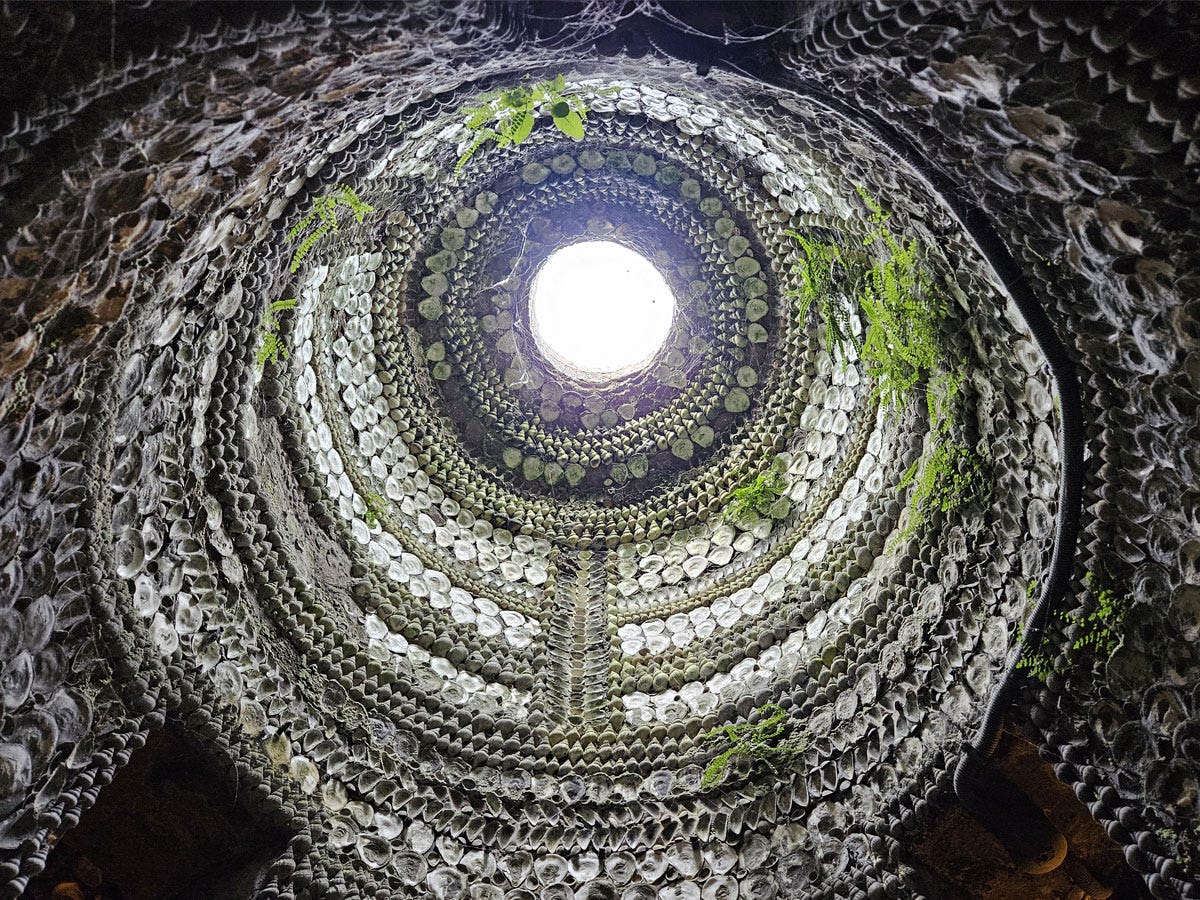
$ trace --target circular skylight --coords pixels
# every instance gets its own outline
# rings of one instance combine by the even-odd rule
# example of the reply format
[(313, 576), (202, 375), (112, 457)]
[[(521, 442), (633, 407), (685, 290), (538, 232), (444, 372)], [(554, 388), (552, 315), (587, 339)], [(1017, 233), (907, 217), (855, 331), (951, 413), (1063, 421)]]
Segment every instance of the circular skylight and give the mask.
[(576, 376), (595, 381), (622, 376), (647, 365), (670, 333), (676, 301), (663, 276), (649, 260), (627, 247), (608, 241), (591, 241), (570, 245), (549, 256), (535, 279), (531, 295), (531, 325), (537, 345), (552, 363)]

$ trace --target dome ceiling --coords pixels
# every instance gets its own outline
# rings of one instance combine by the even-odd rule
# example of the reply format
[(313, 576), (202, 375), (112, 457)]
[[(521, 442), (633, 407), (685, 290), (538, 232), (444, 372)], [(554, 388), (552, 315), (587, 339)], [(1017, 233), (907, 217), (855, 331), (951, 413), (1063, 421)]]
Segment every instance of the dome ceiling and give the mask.
[[(911, 76), (911, 86), (963, 111), (962, 131), (1009, 146), (1026, 133), (1035, 147), (1009, 151), (1003, 177), (1030, 201), (1011, 240), (999, 205), (984, 222), (967, 185), (948, 192), (949, 138), (934, 163), (824, 87), (810, 47), (856, 19), (793, 35), (793, 71), (768, 85), (739, 65), (713, 68), (595, 39), (584, 16), (549, 41), (531, 11), (343, 9), (190, 30), (177, 56), (139, 61), (154, 78), (113, 94), (120, 115), (88, 138), (93, 148), (36, 187), (37, 216), (10, 233), (9, 272), (35, 272), (2, 360), (6, 514), (0, 532), (7, 662), (0, 812), (18, 887), (52, 827), (68, 823), (163, 721), (179, 722), (231, 765), (256, 810), (294, 835), (258, 896), (680, 899), (904, 895), (897, 842), (950, 784), (990, 698), (1011, 680), (1032, 605), (1049, 578), (1072, 584), (1045, 654), (1026, 655), (1016, 721), (1057, 753), (1055, 715), (1086, 717), (1066, 691), (1087, 668), (1091, 715), (1143, 677), (1191, 703), (1195, 655), (1167, 639), (1164, 661), (1130, 658), (1136, 638), (1085, 630), (1102, 589), (1086, 587), (1093, 572), (1147, 629), (1195, 630), (1194, 557), (1149, 507), (1185, 485), (1150, 459), (1193, 465), (1195, 444), (1141, 431), (1112, 388), (1087, 385), (1088, 434), (1072, 434), (1045, 348), (1090, 372), (1102, 355), (1091, 331), (1130, 318), (1119, 299), (1095, 312), (1075, 290), (1095, 255), (1120, 254), (1115, 271), (1143, 301), (1166, 289), (1162, 256), (1136, 257), (1146, 220), (1123, 199), (1071, 206), (1071, 193), (1118, 176), (1049, 159), (1065, 119), (1009, 102), (1004, 134), (990, 132), (999, 74), (966, 53)], [(574, 369), (537, 340), (530, 304), (536, 275), (555, 250), (594, 240), (615, 242), (651, 262), (677, 303), (665, 340), (646, 363), (604, 378)], [(587, 109), (582, 139), (541, 118), (512, 147), (474, 141), (468, 111), (513, 88), (554, 82)], [(1164, 411), (1195, 411), (1193, 387), (1163, 376), (1169, 341), (1136, 315), (1116, 340), (1126, 387)], [(1194, 802), (1195, 764), (1183, 749), (1125, 799), (1165, 829)], [(1064, 458), (1086, 439), (1091, 462), (1080, 562), (1063, 536)], [(882, 302), (908, 276), (929, 328), (925, 346), (903, 321), (884, 337)], [(1043, 258), (1032, 228), (1062, 209), (1075, 249)], [(1117, 773), (1121, 744), (1054, 760)], [(844, 248), (821, 298), (804, 300), (827, 247)], [(1105, 492), (1136, 467), (1144, 500)], [(1075, 640), (1125, 641), (1080, 664)], [(1193, 796), (1156, 797), (1157, 778), (1191, 783)], [(854, 267), (881, 279), (862, 307)], [(1190, 310), (1164, 320), (1195, 341)], [(10, 154), (11, 184), (34, 184)]]

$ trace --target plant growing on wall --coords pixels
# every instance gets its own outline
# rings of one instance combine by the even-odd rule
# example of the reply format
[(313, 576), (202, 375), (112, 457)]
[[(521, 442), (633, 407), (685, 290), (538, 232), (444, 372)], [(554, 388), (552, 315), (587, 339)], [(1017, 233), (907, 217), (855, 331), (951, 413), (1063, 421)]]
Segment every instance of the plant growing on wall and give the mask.
[[(899, 409), (906, 404), (913, 390), (940, 366), (939, 326), (947, 307), (920, 263), (917, 239), (901, 242), (887, 225), (890, 215), (859, 186), (858, 193), (871, 212), (870, 227), (858, 248), (818, 241), (796, 231), (784, 232), (798, 242), (803, 255), (793, 266), (802, 284), (792, 292), (802, 319), (815, 304), (826, 327), (826, 345), (832, 355), (845, 361), (847, 344), (861, 353), (868, 376), (872, 379), (874, 395), (887, 410)], [(854, 307), (861, 310), (866, 321), (866, 334), (861, 341), (851, 332), (850, 317)], [(852, 300), (850, 307), (843, 301), (843, 294)]]
[(939, 371), (929, 378), (926, 385), (926, 399), (929, 417), (931, 450), (928, 455), (918, 458), (906, 471), (900, 481), (900, 488), (912, 487), (909, 502), (909, 518), (906, 526), (897, 536), (904, 540), (918, 529), (935, 510), (946, 514), (981, 495), (985, 487), (981, 459), (975, 450), (954, 437), (952, 433), (953, 410), (960, 391), (963, 376), (953, 372)]
[(890, 216), (859, 187), (860, 196), (871, 211), (872, 228), (864, 239), (864, 247), (879, 246), (883, 252), (862, 274), (858, 282), (858, 301), (869, 323), (861, 350), (867, 374), (874, 384), (873, 394), (887, 410), (899, 409), (907, 402), (913, 391), (942, 365), (938, 329), (946, 313), (945, 300), (934, 288), (918, 259), (918, 245), (915, 238), (904, 244), (894, 236), (886, 224)]
[(788, 506), (787, 500), (783, 496), (787, 486), (782, 463), (777, 457), (768, 469), (752, 480), (733, 490), (729, 495), (725, 516), (728, 521), (736, 523), (759, 517), (768, 518), (781, 518), (786, 515)]
[(386, 510), (387, 504), (383, 497), (377, 493), (372, 492), (367, 494), (364, 501), (366, 508), (364, 519), (365, 523), (370, 527), (374, 527)]
[(294, 273), (298, 270), (304, 258), (320, 239), (330, 231), (338, 232), (337, 211), (343, 206), (352, 212), (357, 222), (362, 223), (367, 212), (373, 211), (373, 207), (362, 201), (352, 189), (344, 185), (339, 185), (332, 193), (314, 199), (312, 210), (297, 223), (288, 233), (288, 241), (294, 240), (304, 235), (291, 260), (290, 271)]
[(757, 708), (758, 722), (723, 726), (700, 736), (701, 741), (725, 740), (730, 745), (716, 756), (705, 769), (701, 779), (701, 789), (707, 789), (721, 782), (733, 758), (744, 756), (767, 765), (774, 770), (786, 768), (799, 758), (806, 748), (806, 739), (797, 727), (797, 723), (777, 704), (769, 703)]
[[(298, 270), (303, 260), (319, 240), (329, 232), (338, 230), (337, 212), (340, 207), (348, 208), (360, 224), (373, 208), (361, 200), (352, 189), (340, 184), (332, 193), (314, 199), (312, 210), (288, 231), (289, 242), (305, 235), (293, 254), (289, 269), (293, 274)], [(297, 300), (292, 299), (274, 301), (269, 304), (258, 330), (259, 348), (256, 357), (257, 368), (262, 371), (268, 361), (274, 363), (281, 357), (286, 358), (287, 352), (279, 333), (281, 314), (295, 308)]]
[(1117, 594), (1111, 585), (1102, 583), (1090, 571), (1085, 578), (1093, 593), (1094, 609), (1086, 615), (1069, 617), (1070, 621), (1082, 630), (1072, 643), (1071, 650), (1076, 653), (1089, 655), (1102, 659), (1109, 659), (1122, 643), (1125, 621), (1129, 611), (1129, 597)]
[(905, 539), (924, 523), (932, 512), (950, 513), (978, 495), (983, 485), (980, 462), (976, 453), (965, 445), (939, 434), (930, 454), (914, 462), (900, 480), (900, 488), (913, 487), (909, 502), (910, 513), (907, 524), (900, 536)]
[(280, 322), (280, 315), (295, 308), (297, 300), (292, 299), (271, 302), (265, 313), (258, 332), (259, 344), (256, 359), (258, 370), (263, 370), (267, 362), (277, 362), (280, 357), (287, 358), (287, 350), (279, 334)]
[[(1121, 645), (1130, 605), (1128, 597), (1118, 593), (1110, 583), (1088, 571), (1084, 583), (1089, 587), (1092, 597), (1092, 610), (1079, 616), (1061, 610), (1055, 615), (1064, 625), (1077, 627), (1076, 636), (1066, 650), (1067, 667), (1074, 667), (1088, 661), (1107, 661)], [(1042, 682), (1046, 681), (1050, 673), (1059, 670), (1051, 653), (1044, 648), (1044, 641), (1037, 646), (1024, 645), (1017, 667)]]
[[(934, 511), (950, 512), (979, 494), (985, 484), (980, 473), (982, 461), (974, 449), (953, 438), (950, 429), (962, 379), (961, 370), (945, 360), (939, 336), (940, 325), (947, 312), (946, 303), (920, 263), (921, 252), (917, 240), (901, 241), (887, 225), (890, 215), (859, 186), (858, 193), (872, 215), (860, 249), (813, 240), (795, 231), (786, 232), (798, 242), (803, 257), (794, 265), (802, 286), (793, 292), (802, 317), (815, 305), (826, 327), (826, 345), (831, 355), (846, 362), (848, 344), (862, 357), (865, 373), (873, 385), (873, 396), (885, 411), (894, 412), (904, 407), (923, 384), (931, 425), (931, 451), (906, 470), (900, 487), (911, 487), (908, 525), (898, 537), (907, 537)], [(866, 326), (862, 341), (850, 329), (853, 308), (861, 310)]]
[(826, 327), (825, 346), (831, 357), (846, 362), (846, 345), (852, 345), (857, 350), (861, 349), (861, 343), (851, 330), (851, 311), (836, 274), (847, 270), (850, 266), (838, 244), (813, 240), (798, 231), (784, 232), (798, 243), (803, 254), (795, 265), (795, 273), (801, 277), (801, 287), (790, 292), (790, 296), (797, 301), (799, 318), (804, 319), (815, 304)]
[[(563, 74), (553, 79), (530, 85), (526, 84), (494, 90), (481, 96), (476, 104), (462, 107), (463, 123), (472, 136), (466, 150), (459, 156), (454, 173), (459, 173), (479, 149), (490, 142), (501, 148), (518, 145), (529, 137), (538, 118), (548, 113), (558, 131), (576, 140), (582, 140), (585, 135), (586, 120), (589, 107), (579, 88), (567, 88)], [(609, 88), (596, 93), (609, 93), (617, 89)]]

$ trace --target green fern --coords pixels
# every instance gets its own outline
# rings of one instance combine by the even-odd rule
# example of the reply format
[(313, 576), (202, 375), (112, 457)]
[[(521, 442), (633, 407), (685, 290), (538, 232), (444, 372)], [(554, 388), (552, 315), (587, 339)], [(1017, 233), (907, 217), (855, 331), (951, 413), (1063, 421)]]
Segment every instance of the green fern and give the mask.
[[(1016, 664), (1016, 668), (1027, 672), (1033, 677), (1044, 683), (1054, 668), (1054, 661), (1052, 657), (1044, 648), (1044, 636), (1038, 647), (1028, 646), (1022, 646), (1021, 655)], [(1026, 589), (1025, 596), (1026, 605), (1031, 607), (1036, 603), (1037, 589), (1038, 583), (1037, 579), (1031, 579)], [(1025, 645), (1024, 621), (1016, 626), (1016, 642)], [(1064, 618), (1061, 613), (1058, 618)]]
[[(526, 84), (494, 90), (481, 96), (476, 104), (462, 107), (463, 124), (473, 135), (466, 149), (457, 160), (455, 171), (456, 176), (483, 146), (489, 142), (500, 148), (519, 145), (529, 137), (538, 118), (546, 111), (559, 131), (575, 140), (581, 140), (585, 137), (586, 120), (589, 109), (587, 99), (578, 92), (579, 88), (567, 88), (563, 74), (553, 79), (531, 85)], [(608, 88), (593, 92), (597, 94), (613, 93), (619, 88)]]
[(366, 510), (364, 516), (365, 523), (370, 527), (377, 525), (381, 517), (387, 509), (387, 504), (383, 497), (377, 493), (372, 492), (367, 494), (364, 501), (366, 506)]
[[(1089, 571), (1084, 580), (1092, 589), (1093, 604), (1090, 612), (1080, 615), (1060, 611), (1054, 616), (1066, 626), (1076, 626), (1080, 632), (1067, 649), (1065, 663), (1072, 669), (1088, 660), (1108, 660), (1121, 645), (1130, 606), (1129, 598), (1116, 592), (1110, 584), (1102, 582)], [(1045, 635), (1038, 646), (1024, 645), (1016, 667), (1044, 683), (1052, 672), (1060, 671), (1052, 655), (1044, 646)], [(1024, 644), (1024, 634), (1018, 630), (1018, 641)]]
[(1094, 606), (1092, 611), (1083, 615), (1070, 617), (1070, 621), (1081, 628), (1083, 633), (1072, 643), (1071, 650), (1076, 653), (1086, 653), (1106, 660), (1117, 650), (1122, 642), (1125, 623), (1129, 610), (1130, 603), (1127, 597), (1118, 595), (1110, 585), (1098, 585), (1092, 573), (1088, 573), (1086, 580), (1093, 588)]
[(467, 163), (482, 146), (490, 141), (495, 143), (499, 146), (506, 146), (501, 143), (502, 138), (501, 134), (490, 128), (480, 128), (474, 135), (467, 149), (458, 159), (455, 169), (455, 175), (461, 172)]
[(293, 274), (298, 270), (303, 260), (320, 239), (331, 231), (338, 232), (337, 211), (339, 207), (346, 207), (351, 211), (357, 222), (362, 223), (366, 214), (373, 211), (373, 207), (362, 201), (352, 189), (344, 185), (339, 185), (331, 194), (314, 199), (312, 211), (290, 229), (287, 236), (289, 241), (295, 240), (311, 228), (314, 229), (305, 236), (293, 254), (290, 265), (290, 270)]
[(963, 371), (966, 365), (965, 359), (957, 369), (952, 371), (940, 370), (929, 376), (926, 385), (926, 404), (931, 430), (936, 436), (943, 437), (949, 433), (954, 419), (955, 408), (958, 404), (964, 379)]
[(902, 537), (909, 536), (924, 523), (935, 510), (944, 513), (950, 513), (976, 497), (982, 488), (981, 463), (974, 451), (962, 444), (945, 437), (936, 440), (929, 455), (914, 462), (901, 479), (900, 488), (914, 487), (909, 502), (910, 516)]
[(284, 343), (279, 334), (280, 322), (279, 317), (281, 313), (294, 309), (297, 301), (293, 299), (275, 301), (269, 304), (258, 332), (259, 346), (256, 356), (256, 362), (259, 372), (263, 370), (267, 362), (275, 363), (281, 358), (286, 359), (288, 354)]
[(842, 249), (835, 244), (815, 241), (798, 232), (786, 231), (800, 246), (803, 256), (795, 265), (795, 271), (802, 280), (801, 287), (790, 292), (790, 296), (797, 301), (799, 317), (803, 320), (815, 304), (826, 327), (825, 344), (830, 356), (845, 363), (847, 358), (845, 347), (849, 344), (861, 351), (861, 342), (850, 328), (851, 312), (837, 286), (836, 275), (851, 268), (844, 258)]
[[(899, 487), (910, 488), (908, 525), (896, 537), (904, 540), (936, 511), (948, 513), (982, 493), (981, 458), (972, 448), (950, 436), (963, 378), (961, 367), (945, 360), (939, 330), (948, 308), (920, 261), (921, 253), (917, 240), (901, 241), (888, 226), (890, 215), (860, 187), (856, 189), (870, 213), (868, 230), (859, 251), (813, 240), (795, 231), (785, 232), (798, 242), (803, 255), (793, 268), (802, 285), (794, 293), (802, 318), (815, 304), (826, 327), (826, 346), (832, 356), (847, 360), (849, 345), (862, 357), (865, 374), (872, 383), (872, 394), (886, 413), (904, 408), (919, 389), (924, 388), (930, 422), (932, 449), (905, 472)], [(862, 311), (866, 333), (860, 342), (849, 327), (853, 309)], [(852, 298), (849, 308), (843, 297)]]
[[(803, 255), (793, 268), (802, 285), (791, 294), (797, 299), (801, 318), (815, 303), (826, 328), (826, 346), (832, 356), (847, 359), (846, 346), (852, 346), (863, 358), (865, 372), (873, 383), (873, 395), (885, 410), (897, 410), (906, 405), (912, 393), (940, 364), (939, 326), (946, 313), (946, 303), (935, 289), (919, 260), (918, 241), (901, 242), (886, 225), (891, 216), (859, 186), (858, 193), (871, 212), (869, 229), (861, 243), (861, 251), (813, 240), (795, 231), (784, 232), (798, 242)], [(852, 310), (860, 309), (866, 322), (866, 336), (860, 341), (849, 328)], [(842, 296), (850, 297), (849, 307)]]
[[(768, 470), (760, 474), (751, 481), (731, 491), (728, 497), (729, 502), (725, 514), (726, 520), (735, 523), (758, 517), (782, 518), (787, 511), (780, 506), (782, 496), (787, 487), (782, 465), (777, 458)], [(786, 507), (786, 500), (781, 503)]]
[(737, 756), (748, 756), (751, 760), (764, 763), (774, 770), (779, 770), (794, 764), (806, 749), (806, 738), (785, 710), (772, 702), (757, 708), (759, 722), (723, 726), (700, 736), (700, 741), (725, 740), (731, 744), (706, 766), (701, 779), (701, 789), (707, 790), (722, 780), (731, 761)]
[(918, 245), (915, 239), (902, 244), (886, 225), (891, 216), (859, 186), (858, 193), (871, 212), (872, 228), (863, 241), (864, 248), (882, 248), (882, 256), (866, 270), (859, 283), (859, 302), (869, 323), (862, 349), (865, 371), (874, 384), (874, 395), (885, 409), (898, 409), (906, 403), (913, 390), (940, 365), (939, 326), (946, 313), (946, 302), (934, 289), (918, 258)]
[(1023, 650), (1021, 656), (1017, 662), (1016, 668), (1026, 672), (1034, 678), (1043, 683), (1047, 681), (1051, 673), (1055, 671), (1055, 664), (1051, 655), (1043, 650)]
[(934, 512), (949, 513), (983, 495), (985, 484), (982, 475), (983, 460), (975, 450), (951, 437), (954, 409), (959, 396), (963, 378), (960, 373), (940, 371), (929, 377), (926, 387), (926, 400), (930, 424), (931, 452), (914, 462), (902, 476), (900, 489), (913, 487), (909, 500), (909, 519), (906, 527), (899, 535), (904, 540), (921, 526)]

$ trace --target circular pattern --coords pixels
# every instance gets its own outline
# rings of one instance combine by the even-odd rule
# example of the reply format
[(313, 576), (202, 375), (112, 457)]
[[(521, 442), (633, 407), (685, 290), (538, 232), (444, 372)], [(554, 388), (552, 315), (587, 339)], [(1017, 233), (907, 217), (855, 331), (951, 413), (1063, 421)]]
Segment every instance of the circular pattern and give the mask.
[[(606, 852), (616, 851), (618, 809), (647, 827), (702, 803), (760, 811), (786, 789), (809, 833), (797, 838), (796, 862), (815, 852), (814, 871), (836, 871), (848, 844), (825, 845), (829, 818), (868, 818), (933, 764), (1002, 664), (1011, 612), (977, 606), (981, 567), (1032, 565), (1050, 536), (1043, 530), (1024, 547), (979, 543), (991, 524), (1011, 514), (998, 505), (935, 521), (963, 535), (917, 554), (896, 555), (888, 535), (904, 535), (903, 472), (920, 454), (921, 414), (910, 408), (903, 417), (879, 410), (860, 359), (834, 361), (818, 318), (792, 300), (801, 277), (791, 230), (855, 233), (849, 171), (835, 189), (834, 169), (801, 128), (766, 131), (724, 107), (666, 94), (640, 82), (565, 82), (591, 92), (593, 108), (584, 147), (540, 130), (513, 152), (486, 151), (473, 159), (468, 190), (428, 161), (462, 152), (452, 110), (405, 135), (354, 184), (372, 210), (392, 210), (312, 247), (294, 281), (295, 303), (280, 337), (288, 349), (257, 390), (275, 398), (267, 416), (237, 399), (244, 384), (234, 367), (211, 366), (213, 396), (227, 398), (231, 434), (284, 439), (267, 485), (300, 478), (306, 512), (264, 489), (262, 476), (222, 430), (204, 430), (228, 498), (211, 506), (201, 526), (206, 544), (224, 549), (213, 583), (262, 585), (271, 626), (285, 633), (319, 688), (275, 714), (263, 691), (285, 685), (275, 648), (242, 633), (237, 618), (205, 612), (215, 601), (197, 587), (172, 594), (174, 572), (146, 559), (146, 530), (114, 517), (118, 577), (143, 581), (142, 614), (158, 654), (185, 661), (203, 646), (224, 649), (221, 687), (272, 756), (313, 792), (334, 792), (329, 833), (387, 879), (405, 880), (396, 852), (421, 853), (435, 895), (466, 881), (456, 851), (442, 847), (436, 820), (409, 813), (412, 822), (396, 833), (403, 797), (433, 797), (449, 779), (486, 829), (516, 829), (516, 847), (488, 846), (500, 867), (518, 866), (521, 852), (547, 863), (541, 836), (518, 823), (507, 805), (532, 801), (568, 832), (591, 825)], [(543, 261), (560, 248), (611, 234), (659, 265), (680, 301), (668, 347), (649, 367), (600, 384), (539, 365), (528, 296)], [(957, 415), (984, 400), (1021, 413), (1028, 428), (1052, 414), (1036, 368), (1026, 371), (1006, 361), (1021, 322), (998, 314), (971, 319), (979, 345), (947, 323), (943, 337), (961, 356), (989, 361), (970, 381)], [(805, 763), (782, 782), (738, 759), (718, 791), (703, 782), (713, 751), (703, 736), (713, 728), (751, 720), (771, 697), (805, 726)], [(356, 788), (328, 764), (360, 742), (369, 771), (402, 773), (398, 794)], [(782, 492), (770, 509), (729, 516), (730, 493), (757, 476), (774, 475)], [(985, 267), (964, 243), (950, 261), (930, 244), (922, 263), (935, 273), (978, 271), (976, 290), (992, 292)], [(219, 525), (247, 514), (266, 527), (264, 549), (241, 553)], [(201, 535), (171, 516), (158, 558), (173, 559)], [(1008, 469), (997, 477), (1051, 498), (1054, 478)], [(973, 444), (988, 422), (1022, 420), (969, 415), (951, 426)], [(119, 429), (139, 434), (142, 471), (148, 439), (137, 406), (119, 416)], [(1003, 453), (1034, 443), (1030, 430), (991, 435)], [(311, 184), (308, 197), (331, 196), (344, 174)], [(665, 849), (687, 884), (690, 856)], [(250, 277), (270, 285), (274, 267), (264, 258)], [(595, 867), (581, 847), (568, 856), (582, 873)], [(949, 637), (938, 628), (950, 609), (960, 625)], [(246, 309), (233, 314), (243, 330), (257, 327)], [(201, 325), (176, 326), (186, 344)], [(511, 888), (538, 875), (505, 874)]]
[[(0, 745), (0, 805), (18, 880), (37, 868), (36, 851), (169, 715), (229, 760), (257, 815), (295, 836), (269, 873), (267, 895), (690, 898), (895, 893), (896, 839), (927, 816), (1016, 643), (1030, 581), (1044, 577), (1059, 501), (1056, 397), (1038, 345), (974, 240), (916, 170), (826, 99), (661, 59), (565, 59), (546, 48), (469, 66), (430, 27), (422, 45), (404, 27), (328, 66), (324, 48), (278, 37), (203, 72), (183, 62), (170, 90), (103, 137), (61, 184), (37, 189), (44, 220), (19, 240), (61, 229), (45, 266), (76, 245), (96, 255), (27, 317), (38, 344), (4, 343), (4, 365), (30, 372), (5, 390), (0, 557), (6, 731)], [(1091, 522), (1131, 524), (1109, 554), (1131, 568), (1130, 593), (1161, 597), (1102, 666), (1113, 684), (1142, 684), (1147, 723), (1122, 723), (1123, 705), (1099, 699), (1087, 712), (1123, 791), (1160, 797), (1159, 820), (1122, 813), (1120, 828), (1143, 829), (1194, 806), (1186, 647), (1151, 657), (1142, 637), (1160, 624), (1194, 631), (1194, 554), (1157, 521), (1193, 463), (1170, 448), (1195, 404), (1187, 388), (1158, 378), (1170, 367), (1158, 328), (1195, 338), (1184, 308), (1139, 317), (1127, 334), (1083, 316), (1079, 346), (1115, 348), (1138, 388), (1095, 387), (1114, 404), (1097, 435), (1149, 404), (1173, 430), (1120, 441), (1089, 435), (1099, 484), (1121, 466), (1138, 468), (1141, 494), (1090, 497)], [(669, 330), (647, 359), (602, 378), (547, 358), (532, 310), (538, 275), (558, 251), (609, 240), (651, 261), (676, 299)], [(874, 235), (882, 217), (945, 301), (936, 341), (956, 367), (954, 385), (881, 409), (877, 358), (851, 338), (838, 352), (830, 324), (861, 338), (870, 323), (842, 294), (805, 304), (805, 241), (883, 256)], [(1132, 309), (1166, 292), (1170, 254), (1132, 258), (1144, 227), (1115, 199), (1058, 209), (1070, 191), (1116, 192), (1094, 167), (1063, 175), (1063, 160), (1022, 148), (995, 169), (1005, 197), (1034, 196), (1037, 219), (1070, 230), (1075, 251), (1115, 241), (1122, 253), (1103, 285)], [(533, 61), (556, 63), (564, 92), (587, 102), (586, 135), (571, 137), (542, 114), (523, 140), (473, 153), (462, 110), (544, 73)], [(948, 444), (978, 458), (987, 494), (916, 516), (921, 471)], [(992, 85), (991, 72), (940, 58), (895, 94), (929, 117)], [(966, 109), (1005, 148), (1029, 131), (1058, 152), (1071, 137), (1062, 120), (1002, 105), (1000, 93)], [(1085, 801), (1110, 810), (1126, 800), (1081, 762), (1100, 754), (1065, 732), (1046, 742)], [(1064, 70), (1081, 58), (1072, 27), (1022, 19), (1012, 60), (1061, 44)], [(732, 757), (715, 782), (705, 774), (733, 736), (757, 732), (785, 714), (790, 745)], [(1045, 730), (1082, 676), (1055, 672), (1024, 707)], [(813, 40), (835, 42), (870, 25), (832, 12)], [(1055, 112), (1124, 128), (1126, 116), (1096, 116), (1089, 96)], [(1176, 467), (1171, 475), (1129, 460), (1132, 445)], [(1145, 866), (1171, 875), (1151, 840), (1136, 839)], [(55, 312), (95, 292), (87, 317)], [(944, 79), (951, 102), (917, 102)], [(337, 228), (319, 229), (332, 200)], [(328, 29), (331, 48), (354, 43)]]
[[(767, 808), (787, 796), (796, 826), (788, 865), (833, 874), (862, 837), (829, 844), (850, 817), (863, 822), (925, 777), (999, 669), (1017, 611), (1000, 595), (980, 599), (984, 570), (1034, 569), (1050, 538), (1044, 527), (1021, 546), (980, 539), (1017, 512), (1000, 501), (926, 523), (958, 537), (924, 545), (906, 530), (904, 471), (921, 455), (922, 410), (881, 411), (861, 359), (831, 357), (820, 318), (793, 300), (803, 278), (792, 233), (858, 235), (855, 179), (876, 171), (864, 147), (849, 158), (803, 118), (784, 117), (770, 130), (715, 99), (669, 93), (638, 80), (565, 80), (593, 104), (581, 146), (540, 128), (518, 148), (477, 153), (463, 182), (439, 163), (463, 151), (456, 110), (472, 101), (469, 87), (395, 137), (383, 120), (350, 134), (341, 168), (306, 181), (269, 237), (278, 251), (242, 256), (240, 280), (197, 285), (197, 310), (146, 310), (116, 389), (132, 400), (112, 411), (113, 459), (106, 516), (121, 625), (170, 685), (176, 670), (206, 683), (244, 741), (313, 803), (335, 853), (392, 891), (419, 882), (436, 896), (456, 896), (468, 882), (529, 891), (562, 860), (580, 883), (596, 882), (635, 827), (637, 854), (670, 868), (632, 869), (628, 891), (666, 879), (686, 893), (701, 864), (690, 844), (658, 843), (655, 830), (701, 805), (760, 823), (730, 843), (714, 835), (706, 853), (738, 853), (747, 890), (772, 881), (755, 851)], [(530, 288), (554, 252), (597, 238), (617, 241), (652, 260), (679, 301), (666, 344), (646, 367), (600, 382), (545, 365), (532, 334)], [(1005, 314), (985, 265), (964, 242), (941, 247), (925, 239), (922, 263), (939, 279), (966, 279), (984, 313), (944, 323), (942, 339), (974, 364), (951, 426), (964, 442), (988, 438), (998, 454), (1054, 454), (1044, 375), (1012, 362), (1023, 323)], [(773, 698), (805, 729), (803, 765), (781, 777), (736, 758), (718, 789), (705, 783), (710, 730), (751, 720)], [(370, 209), (313, 242), (289, 279), (281, 276), (287, 236), (323, 198), (347, 196)], [(1053, 498), (1054, 477), (1032, 466), (998, 471), (999, 497)], [(732, 516), (730, 495), (751, 480), (770, 476), (780, 492), (770, 507)], [(434, 799), (474, 809), (467, 831), (447, 831)], [(277, 332), (280, 353), (255, 372), (256, 349)], [(490, 855), (496, 868), (468, 869), (467, 846)], [(263, 313), (245, 297), (294, 298)], [(545, 841), (550, 826), (563, 833), (560, 858)], [(585, 828), (605, 861), (578, 841)]]

